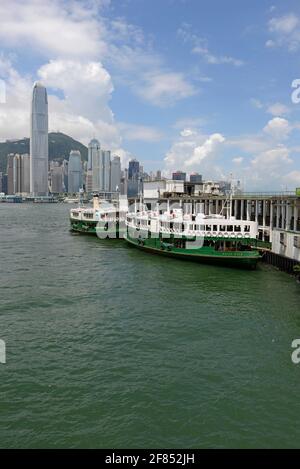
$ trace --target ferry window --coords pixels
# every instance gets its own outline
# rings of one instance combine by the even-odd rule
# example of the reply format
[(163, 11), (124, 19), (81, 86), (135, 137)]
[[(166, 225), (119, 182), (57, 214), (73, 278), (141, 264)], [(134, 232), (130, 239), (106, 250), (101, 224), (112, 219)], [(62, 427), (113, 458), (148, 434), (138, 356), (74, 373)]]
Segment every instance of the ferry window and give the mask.
[(234, 226), (230, 225), (227, 227), (227, 231), (231, 231), (232, 232), (233, 231), (233, 227)]
[(213, 231), (218, 231), (218, 226), (217, 225), (213, 225)]
[(285, 233), (280, 233), (280, 244), (285, 245)]
[(201, 231), (205, 231), (205, 225), (200, 225), (200, 229)]
[(222, 225), (220, 227), (220, 231), (226, 231), (226, 226)]
[(300, 248), (300, 237), (298, 236), (294, 236), (294, 247), (299, 248)]
[(238, 225), (234, 227), (234, 231), (236, 232), (240, 232), (241, 231), (241, 227), (242, 226)]
[(211, 231), (211, 225), (206, 225), (206, 231)]
[(246, 232), (250, 232), (250, 225), (245, 225), (244, 230)]

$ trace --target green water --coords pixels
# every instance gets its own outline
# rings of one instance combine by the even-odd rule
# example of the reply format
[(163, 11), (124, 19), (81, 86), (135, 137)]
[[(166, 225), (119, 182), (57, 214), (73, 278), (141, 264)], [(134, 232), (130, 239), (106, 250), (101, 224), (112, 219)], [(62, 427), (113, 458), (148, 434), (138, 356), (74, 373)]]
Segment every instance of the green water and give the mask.
[(7, 364), (0, 364), (0, 447), (84, 447), (113, 448), (280, 447), (300, 447), (300, 366), (291, 363), (291, 341), (300, 337), (300, 285), (287, 275), (264, 266), (253, 272), (207, 266), (149, 255), (127, 245), (124, 241), (106, 240), (70, 234), (68, 220), (69, 205), (0, 204), (0, 339), (6, 340)]

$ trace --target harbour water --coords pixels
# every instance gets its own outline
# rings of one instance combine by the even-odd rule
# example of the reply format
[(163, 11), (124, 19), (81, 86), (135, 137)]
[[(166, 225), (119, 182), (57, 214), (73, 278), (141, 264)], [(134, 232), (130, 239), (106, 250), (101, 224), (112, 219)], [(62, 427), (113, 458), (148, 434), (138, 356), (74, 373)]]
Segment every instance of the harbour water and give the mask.
[(68, 218), (69, 205), (47, 204), (0, 204), (0, 338), (6, 342), (6, 364), (0, 364), (0, 447), (38, 447), (156, 448), (300, 447), (300, 366), (291, 362), (291, 341), (300, 337), (300, 285), (292, 278), (265, 265), (259, 267), (257, 271), (244, 271), (201, 265), (152, 255), (139, 251), (120, 240), (106, 240), (70, 234)]

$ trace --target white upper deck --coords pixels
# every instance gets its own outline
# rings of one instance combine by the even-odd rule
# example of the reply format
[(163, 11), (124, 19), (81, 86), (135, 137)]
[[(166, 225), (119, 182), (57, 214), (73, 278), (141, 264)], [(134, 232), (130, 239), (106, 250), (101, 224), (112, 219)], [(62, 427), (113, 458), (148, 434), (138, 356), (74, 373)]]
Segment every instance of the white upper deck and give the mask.
[(161, 214), (157, 211), (143, 211), (132, 213), (128, 213), (126, 222), (128, 226), (134, 229), (149, 230), (153, 233), (172, 234), (179, 234), (189, 236), (219, 237), (226, 238), (242, 238), (240, 237), (256, 239), (258, 235), (258, 223), (244, 220), (237, 220), (235, 217), (227, 218), (221, 215), (211, 215), (207, 216), (202, 214), (193, 215), (183, 213), (182, 209), (174, 209), (176, 210), (167, 211)]

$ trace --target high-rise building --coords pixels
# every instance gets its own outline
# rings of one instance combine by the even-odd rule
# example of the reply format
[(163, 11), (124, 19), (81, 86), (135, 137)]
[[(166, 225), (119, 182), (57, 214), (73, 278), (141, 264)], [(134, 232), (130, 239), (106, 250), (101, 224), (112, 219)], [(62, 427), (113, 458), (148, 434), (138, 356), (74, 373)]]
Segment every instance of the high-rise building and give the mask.
[(68, 192), (71, 193), (78, 193), (80, 188), (82, 188), (82, 167), (81, 156), (80, 151), (74, 150), (73, 149), (70, 153), (69, 159), (68, 170)]
[(2, 177), (2, 192), (7, 195), (8, 193), (7, 187), (7, 183), (8, 177), (7, 179), (7, 174), (3, 174)]
[(121, 195), (127, 195), (128, 189), (128, 170), (126, 167), (123, 172), (122, 170), (121, 173)]
[(7, 192), (9, 195), (16, 194), (28, 194), (30, 191), (30, 156), (27, 154), (9, 154), (7, 162), (7, 176), (8, 183)]
[(31, 108), (30, 142), (30, 192), (34, 195), (40, 196), (48, 194), (48, 101), (46, 88), (38, 82), (36, 82), (33, 88)]
[(190, 182), (193, 183), (202, 183), (202, 175), (198, 174), (200, 173), (195, 172), (190, 174)]
[(96, 162), (97, 158), (99, 158), (100, 144), (98, 140), (94, 138), (89, 142), (88, 147), (88, 155), (87, 170), (92, 170), (93, 168), (93, 163)]
[(16, 194), (24, 194), (24, 193), (28, 194), (30, 191), (30, 156), (27, 154), (20, 155), (15, 153), (13, 160), (13, 193)]
[(114, 156), (111, 162), (111, 191), (113, 192), (117, 191), (121, 192), (121, 164), (120, 157), (118, 156)]
[(16, 156), (12, 153), (7, 156), (7, 195), (13, 195), (14, 193), (14, 156)]
[(88, 171), (92, 171), (92, 190), (96, 192), (100, 190), (100, 167), (101, 151), (101, 147), (99, 141), (96, 139), (92, 139), (89, 144), (88, 147)]
[(172, 180), (186, 181), (186, 173), (181, 171), (177, 171), (172, 174)]
[(30, 155), (28, 154), (24, 154), (20, 156), (22, 161), (21, 164), (22, 164), (21, 179), (21, 187), (22, 191), (20, 192), (28, 194), (30, 193)]
[(62, 193), (63, 191), (64, 170), (64, 167), (57, 162), (52, 162), (50, 166), (50, 175), (51, 185), (50, 185), (52, 194), (53, 193)]
[(128, 175), (128, 179), (132, 180), (133, 179), (137, 179), (139, 178), (140, 170), (140, 166), (139, 162), (135, 159), (133, 159), (129, 161)]
[(156, 178), (157, 180), (161, 180), (162, 179), (162, 175), (161, 170), (157, 170), (156, 174)]
[(86, 179), (86, 184), (85, 191), (88, 193), (92, 193), (93, 189), (93, 175), (92, 170), (88, 170), (87, 172)]
[(64, 192), (68, 192), (68, 164), (69, 164), (68, 160), (63, 160), (62, 164), (63, 172), (63, 190)]
[(111, 154), (109, 150), (104, 151), (103, 149), (101, 153), (100, 174), (100, 191), (110, 192), (110, 187), (111, 159)]

